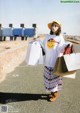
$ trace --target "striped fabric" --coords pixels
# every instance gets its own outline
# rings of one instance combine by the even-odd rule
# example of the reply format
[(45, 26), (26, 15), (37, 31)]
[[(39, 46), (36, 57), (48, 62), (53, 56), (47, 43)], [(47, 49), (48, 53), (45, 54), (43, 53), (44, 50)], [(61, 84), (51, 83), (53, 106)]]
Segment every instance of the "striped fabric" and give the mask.
[(48, 92), (53, 92), (61, 90), (62, 86), (62, 77), (58, 76), (52, 74), (53, 68), (51, 67), (46, 67), (45, 65), (44, 72), (44, 76), (43, 74), (44, 78), (44, 82), (45, 88)]

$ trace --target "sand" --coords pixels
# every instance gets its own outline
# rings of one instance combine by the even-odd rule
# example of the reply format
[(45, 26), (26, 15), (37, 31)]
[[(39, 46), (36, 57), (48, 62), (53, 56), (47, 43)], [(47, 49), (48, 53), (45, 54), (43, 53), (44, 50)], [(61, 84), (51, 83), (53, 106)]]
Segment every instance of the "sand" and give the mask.
[(15, 41), (17, 42), (13, 41), (4, 41), (6, 42), (1, 42), (0, 45), (0, 51), (1, 49), (0, 54), (0, 81), (3, 81), (8, 73), (12, 72), (12, 70), (13, 72), (15, 68), (21, 63), (25, 60), (26, 53), (27, 49), (27, 43), (29, 42), (25, 41)]
[[(25, 41), (18, 40), (14, 41), (8, 41), (0, 42), (0, 81), (1, 83), (4, 79), (5, 80), (6, 77), (8, 73), (10, 73), (15, 70), (16, 67), (20, 65), (18, 64), (20, 64), (24, 61), (25, 61), (27, 49), (28, 43), (32, 40), (34, 39), (32, 37), (30, 40), (30, 37), (27, 41), (23, 40)], [(44, 37), (39, 37), (40, 40), (43, 40)]]

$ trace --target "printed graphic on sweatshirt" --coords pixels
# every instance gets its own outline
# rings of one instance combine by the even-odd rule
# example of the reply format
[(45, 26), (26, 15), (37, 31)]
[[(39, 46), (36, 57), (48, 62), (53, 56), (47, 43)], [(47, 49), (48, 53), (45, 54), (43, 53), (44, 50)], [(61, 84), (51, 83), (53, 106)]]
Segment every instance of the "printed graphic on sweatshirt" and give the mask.
[(54, 47), (57, 42), (53, 39), (49, 39), (47, 42), (47, 47), (50, 49)]

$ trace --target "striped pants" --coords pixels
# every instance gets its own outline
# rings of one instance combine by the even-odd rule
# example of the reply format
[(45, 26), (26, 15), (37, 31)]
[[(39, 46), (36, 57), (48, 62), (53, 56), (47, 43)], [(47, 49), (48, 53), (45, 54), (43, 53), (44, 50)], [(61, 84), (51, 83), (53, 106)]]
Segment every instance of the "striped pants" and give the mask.
[(44, 83), (46, 91), (51, 92), (55, 92), (61, 90), (62, 86), (62, 77), (58, 76), (52, 74), (53, 68), (51, 67), (46, 67), (45, 65), (44, 71), (44, 75), (43, 73), (44, 79)]

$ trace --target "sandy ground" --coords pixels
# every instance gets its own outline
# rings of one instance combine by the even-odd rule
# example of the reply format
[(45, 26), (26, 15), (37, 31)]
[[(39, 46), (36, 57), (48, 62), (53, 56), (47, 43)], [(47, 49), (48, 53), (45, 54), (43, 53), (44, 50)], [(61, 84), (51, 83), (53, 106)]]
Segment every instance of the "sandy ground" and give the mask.
[(21, 63), (22, 63), (25, 58), (27, 47), (27, 43), (29, 42), (25, 41), (4, 41), (6, 42), (1, 42), (0, 45), (0, 81), (3, 81), (5, 78), (7, 74), (8, 73), (12, 72), (15, 68), (17, 66)]
[[(10, 41), (0, 42), (0, 82), (1, 82), (5, 79), (7, 74), (13, 71), (14, 71), (15, 68), (25, 60), (27, 50), (27, 46), (30, 41), (34, 39), (32, 38), (33, 39), (28, 39), (26, 42), (25, 40), (23, 41), (19, 40), (15, 41)], [(42, 38), (40, 37), (39, 39), (43, 39), (43, 36)]]

